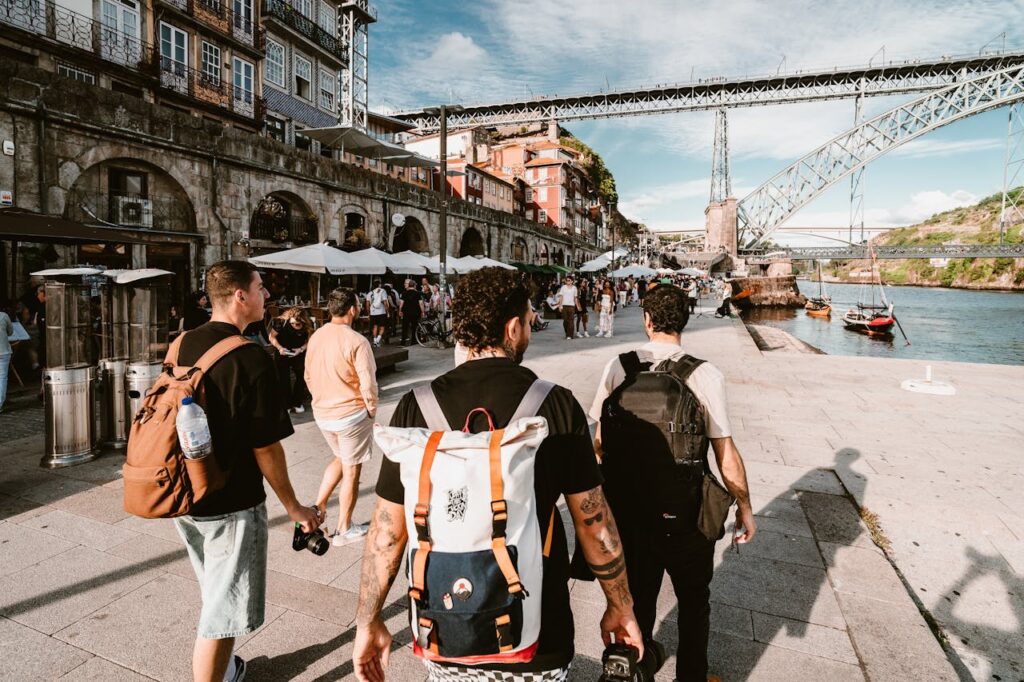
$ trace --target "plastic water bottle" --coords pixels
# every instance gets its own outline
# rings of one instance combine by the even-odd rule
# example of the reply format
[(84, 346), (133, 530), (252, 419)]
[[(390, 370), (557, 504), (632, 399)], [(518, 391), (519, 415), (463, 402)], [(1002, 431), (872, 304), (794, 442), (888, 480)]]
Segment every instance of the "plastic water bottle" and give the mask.
[(185, 456), (190, 459), (200, 459), (209, 455), (212, 450), (212, 440), (206, 415), (202, 408), (194, 402), (193, 397), (184, 397), (176, 418), (176, 426), (179, 442)]

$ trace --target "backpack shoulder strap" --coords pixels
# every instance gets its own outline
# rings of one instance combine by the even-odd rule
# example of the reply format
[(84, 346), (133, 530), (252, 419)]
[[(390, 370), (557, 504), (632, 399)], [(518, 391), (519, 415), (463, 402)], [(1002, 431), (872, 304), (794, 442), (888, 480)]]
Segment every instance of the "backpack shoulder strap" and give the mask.
[(431, 431), (449, 431), (453, 430), (445, 416), (429, 383), (419, 386), (413, 390), (413, 394), (422, 415), (428, 427)]
[(554, 386), (552, 382), (537, 379), (531, 384), (513, 415), (509, 421), (509, 425), (522, 418), (536, 416), (543, 403)]
[(218, 362), (228, 354), (237, 349), (253, 343), (241, 335), (235, 335), (220, 341), (204, 353), (193, 366), (205, 374)]
[(689, 355), (685, 355), (673, 362), (667, 370), (675, 376), (679, 380), (684, 383), (700, 365), (704, 363), (704, 360)]
[(625, 372), (627, 377), (634, 376), (644, 370), (644, 364), (640, 361), (638, 353), (635, 351), (632, 351), (618, 355), (619, 360)]
[(164, 365), (169, 365), (175, 368), (178, 364), (178, 360), (181, 344), (187, 332), (183, 332), (170, 344), (164, 361)]

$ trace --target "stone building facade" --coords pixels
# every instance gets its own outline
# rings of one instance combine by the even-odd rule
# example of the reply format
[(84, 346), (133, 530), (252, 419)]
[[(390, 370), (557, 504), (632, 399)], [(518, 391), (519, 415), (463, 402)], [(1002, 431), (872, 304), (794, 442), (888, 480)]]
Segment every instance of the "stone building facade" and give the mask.
[[(0, 62), (0, 138), (7, 149), (0, 157), (0, 191), (8, 192), (14, 208), (0, 208), (0, 294), (13, 298), (27, 278), (28, 261), (18, 255), (18, 244), (46, 245), (45, 266), (94, 262), (116, 267), (166, 267), (187, 276), (176, 278), (191, 289), (200, 286), (204, 267), (220, 259), (246, 257), (305, 243), (332, 240), (342, 244), (348, 214), (362, 215), (369, 242), (382, 248), (437, 253), (439, 195), (384, 175), (298, 149), (284, 143), (165, 108), (133, 96), (102, 89), (15, 61)], [(449, 202), (448, 253), (458, 256), (462, 243), (481, 244), (492, 259), (577, 264), (596, 256), (595, 246), (509, 214), (454, 199)], [(144, 206), (129, 206), (116, 191), (126, 183), (146, 196)], [(406, 219), (398, 229), (392, 217), (400, 213)], [(283, 218), (277, 207), (286, 205), (291, 213)]]

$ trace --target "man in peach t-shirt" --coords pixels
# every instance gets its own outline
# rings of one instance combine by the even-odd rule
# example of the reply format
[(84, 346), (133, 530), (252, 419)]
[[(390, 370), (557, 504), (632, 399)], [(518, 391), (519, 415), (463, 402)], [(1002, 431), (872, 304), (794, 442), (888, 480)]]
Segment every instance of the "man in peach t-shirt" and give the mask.
[(339, 522), (332, 541), (336, 547), (360, 540), (367, 532), (368, 524), (354, 524), (351, 519), (357, 496), (361, 467), (371, 457), (372, 429), (378, 403), (378, 389), (375, 377), (376, 367), (370, 342), (361, 334), (352, 329), (352, 324), (359, 314), (359, 300), (353, 289), (337, 288), (328, 295), (328, 305), (331, 321), (313, 333), (308, 343), (305, 365), (305, 379), (312, 396), (312, 408), (315, 420), (335, 457), (325, 470), (317, 499), (317, 507), (325, 509), (331, 495), (339, 483)]

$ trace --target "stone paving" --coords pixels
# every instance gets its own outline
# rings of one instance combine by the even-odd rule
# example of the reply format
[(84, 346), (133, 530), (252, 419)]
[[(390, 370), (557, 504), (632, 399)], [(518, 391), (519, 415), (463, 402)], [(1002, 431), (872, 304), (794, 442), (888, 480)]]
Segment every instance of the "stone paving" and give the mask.
[[(923, 375), (924, 362), (760, 352), (738, 320), (695, 319), (684, 334), (684, 347), (720, 366), (727, 376), (735, 438), (747, 462), (760, 534), (738, 554), (719, 542), (712, 594), (711, 668), (727, 680), (825, 679), (1020, 680), (1024, 631), (1024, 566), (1021, 428), (1023, 368), (934, 362), (936, 377), (953, 381), (960, 393), (951, 399), (901, 392), (899, 380)], [(200, 600), (194, 575), (171, 522), (139, 520), (122, 512), (119, 454), (60, 471), (39, 470), (42, 435), (11, 439), (42, 412), (34, 406), (0, 416), (0, 680), (186, 680)], [(291, 551), (289, 523), (271, 493), (267, 624), (238, 643), (238, 652), (250, 661), (249, 680), (352, 680), (351, 652), (361, 545), (332, 549), (324, 558)], [(631, 307), (619, 315), (616, 338), (564, 341), (557, 321), (535, 337), (525, 363), (543, 376), (570, 387), (587, 408), (605, 361), (642, 340), (638, 311)], [(597, 625), (604, 607), (598, 586), (583, 582), (572, 585), (577, 653), (572, 679), (596, 680), (601, 647)], [(292, 482), (301, 496), (312, 497), (329, 454), (308, 413), (295, 418), (296, 434), (285, 442)], [(381, 419), (388, 419), (402, 393), (451, 366), (451, 352), (414, 348), (399, 371), (381, 377)], [(388, 676), (397, 680), (423, 680), (422, 668), (411, 654), (401, 578), (384, 613), (397, 642)], [(667, 580), (659, 606), (657, 637), (674, 650), (676, 610)], [(367, 519), (380, 456), (364, 472), (356, 519)], [(875, 543), (857, 505), (877, 513), (891, 549), (888, 555)], [(950, 639), (946, 655), (921, 614), (927, 608)], [(672, 659), (657, 679), (672, 680)]]

